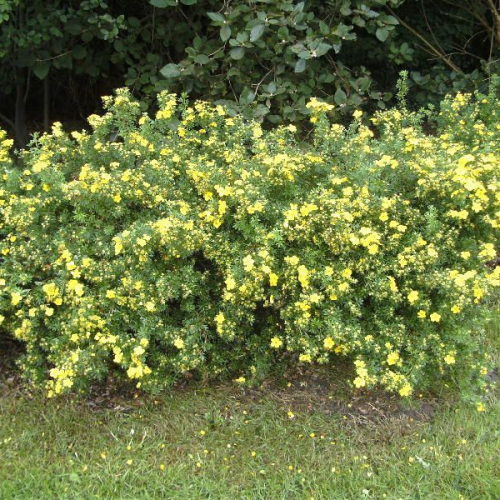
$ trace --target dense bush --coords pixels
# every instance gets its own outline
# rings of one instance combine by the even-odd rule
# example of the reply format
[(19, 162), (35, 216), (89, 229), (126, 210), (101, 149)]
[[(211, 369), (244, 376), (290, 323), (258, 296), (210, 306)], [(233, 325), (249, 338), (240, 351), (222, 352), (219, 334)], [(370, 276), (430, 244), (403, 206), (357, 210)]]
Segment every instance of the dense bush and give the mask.
[(331, 106), (314, 99), (308, 104), (314, 129), (309, 145), (300, 142), (294, 125), (265, 131), (256, 123), (228, 116), (222, 107), (199, 102), (191, 106), (169, 94), (161, 94), (155, 118), (147, 117), (126, 90), (119, 90), (114, 98), (105, 98), (106, 113), (88, 118), (93, 131), (67, 134), (56, 123), (51, 134), (36, 138), (13, 166), (7, 154), (12, 143), (0, 137), (2, 226), (0, 311), (3, 328), (25, 344), (27, 351), (20, 365), (33, 383), (45, 384), (50, 396), (72, 389), (81, 389), (111, 373), (149, 390), (165, 387), (181, 375), (191, 371), (207, 377), (230, 376), (243, 383), (262, 377), (277, 360), (301, 364), (334, 362), (341, 357), (352, 361), (356, 372), (353, 382), (356, 387), (380, 386), (406, 396), (441, 379), (456, 380), (469, 388), (485, 379), (489, 357), (483, 352), (482, 323), (486, 299), (500, 283), (500, 268), (485, 264), (496, 258), (500, 219), (500, 111), (495, 97), (462, 95), (444, 101), (435, 122), (422, 126), (424, 116), (402, 108), (375, 114), (371, 129), (358, 111), (348, 129), (328, 122), (325, 113)]

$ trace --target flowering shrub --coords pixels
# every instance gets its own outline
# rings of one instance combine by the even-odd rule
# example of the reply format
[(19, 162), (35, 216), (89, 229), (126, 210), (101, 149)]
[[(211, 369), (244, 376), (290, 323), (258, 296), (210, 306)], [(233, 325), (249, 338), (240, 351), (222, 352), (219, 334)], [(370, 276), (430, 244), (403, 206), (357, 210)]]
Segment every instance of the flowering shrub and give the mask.
[(293, 126), (264, 131), (259, 124), (228, 116), (222, 107), (199, 102), (191, 106), (171, 95), (162, 93), (155, 118), (147, 117), (124, 89), (111, 98), (105, 98), (106, 113), (88, 118), (93, 131), (65, 133), (57, 123), (51, 134), (35, 139), (14, 166), (6, 154), (11, 144), (0, 136), (2, 226), (0, 310), (4, 328), (27, 346), (21, 364), (30, 381), (45, 384), (50, 396), (72, 389), (80, 390), (111, 372), (149, 390), (163, 388), (185, 372), (195, 371), (205, 376), (230, 376), (242, 383), (261, 376), (277, 360), (304, 364), (333, 362), (342, 356), (352, 361), (355, 372), (353, 386), (367, 388), (377, 385), (406, 397), (441, 378), (461, 380), (467, 388), (485, 379), (489, 361), (483, 350), (481, 319), (487, 309), (485, 302), (500, 282), (500, 268), (485, 264), (496, 258), (500, 223), (500, 110), (493, 96), (462, 95), (443, 101), (434, 135), (422, 131), (422, 116), (402, 109), (378, 113), (372, 119), (376, 135), (357, 112), (349, 128), (330, 124), (324, 115), (330, 105), (313, 99), (308, 105), (314, 127), (312, 145), (302, 145)]

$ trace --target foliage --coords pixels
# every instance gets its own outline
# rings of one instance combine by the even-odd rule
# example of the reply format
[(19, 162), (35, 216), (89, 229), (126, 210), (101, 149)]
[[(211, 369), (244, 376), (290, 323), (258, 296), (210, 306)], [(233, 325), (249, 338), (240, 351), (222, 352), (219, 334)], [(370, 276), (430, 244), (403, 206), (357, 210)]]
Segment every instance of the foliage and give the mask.
[(55, 1), (0, 0), (0, 95), (16, 97), (1, 99), (0, 119), (12, 128), (19, 146), (26, 145), (29, 125), (43, 114), (45, 131), (49, 128), (49, 112), (60, 120), (79, 119), (98, 107), (99, 96), (118, 86), (127, 86), (147, 103), (154, 103), (159, 91), (187, 92), (192, 99), (200, 98), (225, 105), (228, 111), (272, 123), (299, 122), (307, 118), (306, 102), (316, 94), (335, 106), (338, 119), (346, 119), (350, 111), (362, 108), (368, 110), (383, 108), (391, 101), (399, 70), (409, 69), (412, 104), (438, 103), (445, 93), (487, 88), (491, 75), (498, 71), (500, 43), (500, 15), (496, 3), (489, 0), (455, 2), (451, 0), (331, 0), (325, 1), (265, 0), (220, 2), (215, 0), (140, 0), (125, 2), (115, 0)]
[(108, 6), (103, 0), (87, 0), (79, 2), (66, 2), (59, 0), (53, 2), (17, 0), (13, 1), (0, 0), (0, 92), (5, 95), (15, 94), (15, 108), (13, 120), (3, 117), (14, 129), (18, 146), (24, 146), (28, 139), (28, 135), (25, 110), (31, 87), (31, 75), (44, 82), (45, 88), (45, 122), (48, 129), (49, 97), (49, 74), (51, 70), (73, 70), (75, 74), (87, 74), (95, 77), (99, 76), (107, 58), (100, 45), (103, 41), (108, 43), (114, 39), (123, 27), (123, 16), (112, 17), (107, 11)]
[[(406, 2), (398, 12), (391, 11), (400, 24), (400, 28), (390, 48), (389, 61), (411, 69), (409, 82), (412, 86), (412, 100), (419, 105), (439, 102), (446, 92), (463, 92), (474, 88), (487, 89), (492, 75), (499, 72), (500, 40), (500, 11), (496, 1), (486, 0), (465, 0), (461, 1), (447, 0), (420, 0), (415, 2)], [(384, 66), (386, 61), (380, 61)]]
[(356, 1), (320, 0), (297, 2), (290, 0), (276, 0), (265, 2), (246, 2), (242, 0), (221, 5), (219, 1), (197, 2), (200, 11), (204, 11), (207, 18), (203, 31), (198, 31), (194, 40), (186, 40), (187, 57), (177, 64), (169, 63), (160, 71), (171, 83), (170, 88), (187, 89), (204, 98), (230, 105), (248, 117), (260, 118), (264, 116), (272, 122), (301, 120), (308, 115), (306, 103), (314, 95), (318, 95), (346, 110), (359, 107), (362, 103), (375, 102), (382, 108), (391, 95), (375, 88), (366, 60), (355, 67), (344, 55), (344, 46), (353, 45), (357, 51), (382, 52), (382, 43), (386, 42), (398, 23), (394, 16), (387, 14), (384, 8), (388, 4), (394, 7), (400, 4), (401, 0), (372, 0), (361, 3)]
[[(122, 27), (123, 17), (112, 18), (106, 11), (108, 5), (100, 0), (90, 0), (78, 2), (78, 6), (73, 6), (71, 2), (48, 2), (34, 1), (26, 2), (22, 0), (15, 2), (6, 12), (10, 14), (0, 22), (0, 62), (7, 68), (30, 68), (38, 78), (44, 79), (51, 69), (70, 69), (76, 64), (76, 71), (84, 71), (95, 76), (100, 73), (95, 64), (96, 52), (94, 46), (88, 44), (96, 38), (102, 40), (111, 40), (116, 37)], [(3, 93), (8, 93), (15, 82), (9, 75), (5, 68), (0, 74)], [(9, 3), (1, 2), (4, 6), (9, 7)]]
[(425, 115), (400, 109), (377, 113), (372, 119), (377, 135), (362, 121), (362, 111), (357, 111), (350, 126), (331, 125), (324, 114), (333, 106), (313, 98), (308, 105), (314, 130), (312, 145), (300, 144), (294, 125), (267, 130), (239, 115), (229, 116), (223, 107), (197, 102), (192, 106), (170, 94), (161, 93), (156, 117), (150, 118), (124, 89), (105, 99), (106, 113), (89, 117), (93, 132), (66, 134), (58, 123), (50, 134), (36, 138), (19, 159), (19, 169), (4, 163), (1, 190), (2, 215), (1, 311), (4, 328), (27, 346), (21, 367), (32, 382), (45, 385), (50, 396), (72, 389), (79, 390), (111, 373), (131, 380), (144, 390), (158, 390), (189, 371), (209, 377), (232, 376), (240, 383), (261, 379), (278, 360), (291, 364), (328, 363), (344, 357), (352, 362), (356, 372), (353, 384), (359, 388), (377, 385), (406, 396), (443, 378), (463, 385), (464, 390), (484, 383), (488, 368), (488, 354), (483, 352), (482, 325), (487, 299), (500, 283), (500, 269), (484, 265), (495, 258), (499, 240), (499, 107), (494, 95), (462, 95), (444, 100), (435, 125), (436, 135), (425, 135), (421, 123)]

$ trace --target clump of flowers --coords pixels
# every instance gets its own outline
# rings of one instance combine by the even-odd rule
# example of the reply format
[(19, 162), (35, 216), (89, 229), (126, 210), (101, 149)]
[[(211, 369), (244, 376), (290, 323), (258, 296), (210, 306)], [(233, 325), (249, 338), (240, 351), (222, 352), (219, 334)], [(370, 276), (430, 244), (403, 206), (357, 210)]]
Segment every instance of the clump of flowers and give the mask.
[(147, 117), (125, 89), (105, 99), (106, 113), (90, 117), (92, 130), (68, 134), (56, 123), (52, 132), (35, 139), (13, 164), (9, 151), (13, 144), (0, 132), (0, 199), (1, 211), (0, 320), (3, 329), (24, 343), (27, 351), (20, 364), (29, 380), (46, 386), (49, 396), (80, 389), (113, 373), (147, 390), (162, 389), (187, 372), (227, 377), (244, 384), (263, 375), (279, 359), (292, 363), (335, 363), (340, 357), (352, 360), (354, 386), (363, 389), (377, 385), (406, 397), (442, 378), (460, 380), (465, 387), (483, 383), (490, 362), (483, 348), (481, 323), (490, 297), (500, 284), (500, 268), (488, 264), (496, 258), (500, 232), (500, 126), (498, 102), (491, 96), (459, 96), (445, 100), (436, 119), (436, 134), (426, 134), (421, 125), (423, 115), (405, 110), (382, 111), (371, 118), (377, 134), (357, 117), (349, 128), (330, 124), (325, 115), (330, 107), (314, 99), (309, 106), (315, 130), (313, 143), (306, 147), (298, 141), (295, 128), (279, 127), (269, 131), (203, 101), (189, 105), (172, 94), (162, 93), (154, 118)]

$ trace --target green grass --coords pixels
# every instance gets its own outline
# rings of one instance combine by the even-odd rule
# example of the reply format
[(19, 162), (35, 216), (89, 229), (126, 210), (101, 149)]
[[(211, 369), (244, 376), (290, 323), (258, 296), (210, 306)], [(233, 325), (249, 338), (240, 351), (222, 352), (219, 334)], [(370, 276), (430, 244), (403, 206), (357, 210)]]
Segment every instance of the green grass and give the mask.
[[(260, 396), (228, 387), (178, 392), (155, 401), (138, 399), (125, 405), (123, 401), (108, 400), (96, 407), (82, 402), (72, 404), (6, 394), (0, 400), (0, 498), (72, 499), (81, 498), (129, 498), (216, 499), (235, 498), (268, 499), (425, 498), (500, 498), (500, 409), (496, 404), (483, 414), (465, 405), (436, 407), (431, 417), (429, 410), (394, 410), (392, 402), (353, 398), (350, 408), (326, 397), (313, 397), (297, 403), (296, 389), (292, 388)], [(289, 409), (297, 406), (292, 419), (288, 414)]]
[[(377, 394), (354, 393), (338, 382), (341, 373), (333, 371), (294, 377), (289, 387), (278, 388), (271, 385), (257, 391), (228, 385), (207, 388), (189, 387), (156, 398), (129, 398), (99, 394), (88, 400), (46, 400), (40, 395), (21, 392), (12, 381), (0, 383), (0, 499), (6, 499), (267, 499), (489, 499), (500, 499), (500, 406), (494, 397), (486, 412), (480, 414), (474, 407), (445, 398), (422, 397), (410, 406), (404, 406), (397, 399)], [(498, 354), (499, 322), (494, 322), (491, 334)]]

